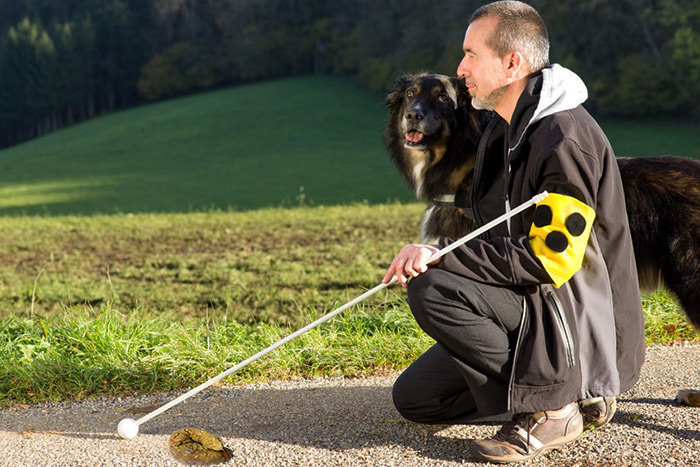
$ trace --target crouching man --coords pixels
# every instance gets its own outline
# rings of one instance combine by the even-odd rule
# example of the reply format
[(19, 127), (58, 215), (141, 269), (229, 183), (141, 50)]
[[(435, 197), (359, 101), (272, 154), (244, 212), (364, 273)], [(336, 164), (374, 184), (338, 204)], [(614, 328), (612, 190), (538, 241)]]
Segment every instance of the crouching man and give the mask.
[(550, 65), (548, 35), (542, 19), (532, 7), (517, 1), (500, 1), (479, 8), (470, 19), (463, 43), (464, 56), (457, 71), (467, 85), (474, 107), (496, 111), (479, 144), (471, 198), (462, 202), (472, 208), (477, 225), (482, 225), (545, 190), (551, 195), (532, 209), (451, 252), (434, 264), (425, 264), (433, 252), (451, 241), (443, 238), (441, 245), (406, 245), (388, 268), (384, 281), (395, 275), (408, 290), (409, 304), (417, 322), (437, 343), (405, 370), (395, 383), (393, 394), (396, 407), (405, 418), (422, 423), (462, 423), (491, 419), (508, 420), (493, 438), (472, 442), (470, 452), (475, 458), (493, 462), (520, 462), (577, 439), (586, 428), (601, 427), (613, 417), (616, 396), (636, 384), (644, 358), (644, 327), (637, 278), (621, 180), (614, 154), (601, 128), (581, 105), (587, 98), (586, 86), (574, 73), (558, 65)]

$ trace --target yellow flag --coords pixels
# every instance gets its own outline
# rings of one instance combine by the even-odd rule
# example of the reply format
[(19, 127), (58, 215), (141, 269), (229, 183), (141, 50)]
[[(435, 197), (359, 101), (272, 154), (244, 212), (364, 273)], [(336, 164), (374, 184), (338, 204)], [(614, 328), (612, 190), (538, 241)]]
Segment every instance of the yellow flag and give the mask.
[(595, 216), (594, 210), (584, 203), (573, 197), (554, 193), (550, 193), (548, 197), (538, 203), (534, 214), (534, 218), (529, 235), (529, 242), (535, 253), (554, 282), (555, 287), (559, 287), (573, 276), (581, 267), (590, 233)]

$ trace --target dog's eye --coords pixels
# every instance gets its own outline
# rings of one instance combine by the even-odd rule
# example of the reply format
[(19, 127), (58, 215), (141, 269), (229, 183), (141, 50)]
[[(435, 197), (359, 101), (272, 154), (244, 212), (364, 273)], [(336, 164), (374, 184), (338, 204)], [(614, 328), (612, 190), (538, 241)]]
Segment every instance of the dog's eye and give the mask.
[(446, 93), (442, 93), (438, 95), (437, 98), (440, 103), (447, 103), (449, 99), (449, 98)]
[(413, 98), (416, 94), (416, 90), (411, 88), (406, 91), (406, 97), (411, 98)]

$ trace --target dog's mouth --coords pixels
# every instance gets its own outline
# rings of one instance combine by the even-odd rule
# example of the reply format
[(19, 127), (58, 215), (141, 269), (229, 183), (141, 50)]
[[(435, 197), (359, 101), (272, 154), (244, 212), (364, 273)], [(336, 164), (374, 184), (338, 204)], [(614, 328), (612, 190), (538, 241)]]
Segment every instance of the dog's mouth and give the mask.
[(425, 145), (425, 135), (417, 130), (411, 130), (405, 133), (405, 141), (406, 145), (411, 146), (421, 146)]

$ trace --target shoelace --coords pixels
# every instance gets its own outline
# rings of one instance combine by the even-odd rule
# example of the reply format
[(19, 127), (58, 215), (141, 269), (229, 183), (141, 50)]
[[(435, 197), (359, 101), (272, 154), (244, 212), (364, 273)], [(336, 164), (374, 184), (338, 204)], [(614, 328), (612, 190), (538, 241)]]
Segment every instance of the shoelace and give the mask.
[(546, 412), (542, 412), (545, 418), (543, 422), (538, 421), (541, 417), (536, 417), (535, 414), (524, 414), (516, 415), (511, 422), (507, 422), (496, 434), (494, 438), (499, 440), (513, 442), (521, 439), (517, 434), (515, 428), (519, 426), (527, 431), (526, 450), (528, 455), (530, 452), (530, 438), (532, 429), (537, 425), (544, 423), (548, 420), (548, 415)]

